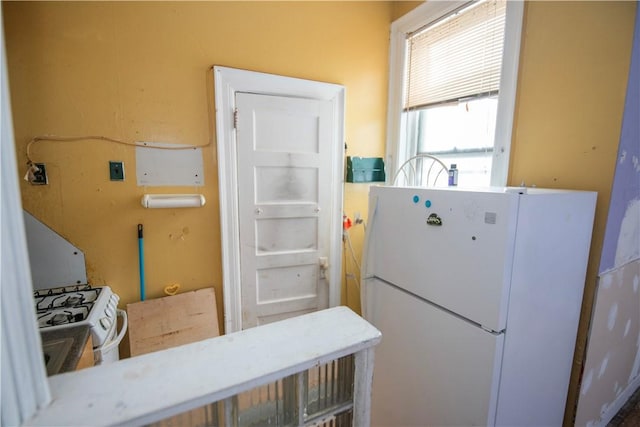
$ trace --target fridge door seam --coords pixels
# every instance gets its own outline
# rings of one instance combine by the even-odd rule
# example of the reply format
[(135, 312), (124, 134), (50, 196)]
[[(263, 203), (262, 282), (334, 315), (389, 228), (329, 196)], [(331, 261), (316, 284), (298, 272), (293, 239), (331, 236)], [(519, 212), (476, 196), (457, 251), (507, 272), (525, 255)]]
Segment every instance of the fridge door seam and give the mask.
[(480, 325), (480, 328), (489, 333), (493, 335), (499, 335), (504, 334), (506, 333), (506, 329), (503, 329), (499, 331), (496, 331), (492, 329), (484, 327), (485, 326)]
[(402, 292), (417, 299), (451, 315), (463, 321), (481, 329), (484, 331), (496, 336), (506, 333), (506, 328), (500, 331), (496, 331), (492, 329), (484, 327), (484, 326), (451, 310), (450, 310), (443, 306), (433, 302), (418, 295), (406, 289), (400, 287), (384, 279), (374, 275), (372, 278), (374, 278), (397, 290)]

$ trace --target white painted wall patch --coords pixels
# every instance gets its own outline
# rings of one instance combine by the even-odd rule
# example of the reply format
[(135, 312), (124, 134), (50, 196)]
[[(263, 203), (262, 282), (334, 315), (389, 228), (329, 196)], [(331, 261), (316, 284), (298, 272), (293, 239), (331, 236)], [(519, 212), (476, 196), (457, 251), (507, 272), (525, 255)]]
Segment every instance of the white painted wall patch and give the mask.
[[(640, 288), (640, 260), (634, 260), (604, 273), (599, 278), (598, 303), (594, 311), (594, 316), (589, 353), (584, 366), (584, 376), (576, 413), (575, 425), (584, 426), (588, 425), (604, 427), (615, 415), (628, 399), (640, 386)], [(600, 413), (601, 407), (605, 410), (604, 414)]]
[(593, 379), (593, 369), (591, 369), (591, 371), (590, 369), (585, 377), (584, 377), (581, 389), (581, 395), (586, 395), (589, 390), (590, 387)]
[[(640, 351), (636, 351), (636, 353), (634, 363), (629, 376), (628, 381), (631, 382), (638, 374), (638, 372), (640, 368)], [(640, 335), (639, 333), (638, 339), (636, 343), (636, 347), (637, 349), (640, 345)]]
[(614, 303), (611, 307), (609, 311), (608, 320), (607, 326), (608, 326), (609, 331), (612, 331), (614, 329), (616, 321), (618, 309), (618, 304)]
[[(635, 259), (640, 258), (640, 245), (637, 243), (640, 242), (640, 199), (632, 199), (628, 205), (623, 219), (621, 225), (615, 257), (615, 267), (621, 266)], [(634, 164), (637, 164), (637, 158), (634, 156)]]
[(609, 353), (607, 353), (601, 364), (600, 369), (598, 376), (598, 379), (602, 377), (606, 371), (608, 365), (609, 357)]

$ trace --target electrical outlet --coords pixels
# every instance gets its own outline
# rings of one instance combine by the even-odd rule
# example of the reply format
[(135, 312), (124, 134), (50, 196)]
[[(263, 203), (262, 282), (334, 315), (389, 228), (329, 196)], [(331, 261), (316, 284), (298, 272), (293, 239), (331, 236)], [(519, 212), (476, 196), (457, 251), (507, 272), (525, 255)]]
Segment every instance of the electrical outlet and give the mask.
[(358, 211), (357, 210), (354, 214), (354, 225), (362, 224), (364, 223), (364, 219), (362, 217), (360, 212)]
[(48, 180), (46, 172), (45, 163), (34, 163), (31, 172), (32, 173), (29, 182), (33, 185), (48, 185)]
[(109, 166), (110, 180), (113, 181), (124, 181), (124, 167), (123, 162), (117, 161), (109, 161)]

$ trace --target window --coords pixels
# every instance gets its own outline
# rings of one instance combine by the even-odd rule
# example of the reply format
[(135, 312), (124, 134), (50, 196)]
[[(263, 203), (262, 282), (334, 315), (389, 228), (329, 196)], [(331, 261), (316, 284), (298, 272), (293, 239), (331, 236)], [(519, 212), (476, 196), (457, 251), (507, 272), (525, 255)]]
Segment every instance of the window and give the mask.
[(430, 154), (439, 158), (448, 166), (455, 163), (459, 171), (459, 186), (506, 185), (515, 94), (523, 3), (500, 0), (482, 0), (476, 2), (428, 1), (392, 24), (387, 157), (389, 176), (394, 176), (396, 168), (412, 156), (419, 154)]

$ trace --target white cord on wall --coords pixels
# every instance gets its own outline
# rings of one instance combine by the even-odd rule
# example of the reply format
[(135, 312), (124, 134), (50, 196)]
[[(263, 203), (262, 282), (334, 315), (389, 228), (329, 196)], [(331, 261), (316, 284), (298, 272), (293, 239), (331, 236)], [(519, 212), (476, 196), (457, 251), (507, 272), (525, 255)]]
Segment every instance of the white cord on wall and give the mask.
[(27, 160), (30, 165), (34, 163), (31, 157), (30, 149), (33, 144), (43, 141), (56, 142), (68, 142), (86, 140), (98, 140), (125, 145), (137, 147), (172, 150), (183, 150), (188, 149), (203, 148), (211, 145), (211, 141), (205, 144), (199, 145), (164, 146), (149, 146), (145, 143), (120, 140), (118, 139), (99, 135), (95, 136), (66, 136), (45, 135), (41, 136), (35, 136), (27, 143), (26, 150), (26, 154)]

